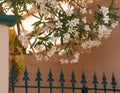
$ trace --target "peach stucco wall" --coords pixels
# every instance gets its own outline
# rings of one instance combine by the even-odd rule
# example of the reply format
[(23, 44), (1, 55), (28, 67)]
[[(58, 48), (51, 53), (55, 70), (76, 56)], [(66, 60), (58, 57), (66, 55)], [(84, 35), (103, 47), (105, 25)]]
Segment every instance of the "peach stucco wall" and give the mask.
[[(53, 72), (56, 81), (59, 81), (57, 80), (56, 80), (59, 76), (58, 72), (59, 73), (62, 68), (65, 74), (65, 79), (69, 81), (65, 81), (68, 82), (70, 81), (70, 75), (72, 70), (74, 70), (76, 75), (76, 79), (80, 81), (77, 82), (80, 82), (81, 73), (83, 70), (86, 74), (87, 80), (92, 79), (92, 76), (94, 72), (96, 72), (98, 76), (98, 79), (101, 79), (102, 73), (105, 72), (109, 80), (111, 79), (111, 75), (114, 71), (116, 77), (118, 81), (119, 84), (120, 80), (120, 24), (113, 32), (110, 38), (106, 40), (104, 40), (102, 45), (100, 47), (93, 49), (93, 52), (89, 55), (83, 54), (85, 55), (81, 55), (79, 62), (80, 63), (72, 64), (63, 64), (63, 65), (57, 62), (56, 61), (57, 58), (51, 59), (51, 62), (47, 63), (35, 62), (35, 60), (34, 58), (30, 56), (26, 56), (24, 61), (27, 67), (28, 67), (28, 71), (30, 72), (30, 77), (34, 77), (31, 79), (31, 83), (33, 79), (34, 81), (35, 74), (38, 66), (39, 67), (40, 67), (42, 75), (43, 75), (44, 79), (45, 82), (47, 78), (47, 76), (48, 70), (51, 68)], [(0, 72), (1, 70), (0, 77), (0, 93), (8, 93), (8, 56), (9, 49), (8, 46), (8, 27), (4, 26), (5, 25), (0, 25), (0, 54), (1, 52), (0, 58), (1, 62), (0, 63)], [(120, 7), (120, 0), (118, 0), (118, 4)], [(18, 84), (21, 84), (21, 82), (18, 82)], [(118, 14), (120, 15), (120, 10)], [(108, 1), (110, 0), (106, 0)], [(21, 91), (20, 93), (22, 93)]]
[[(63, 72), (64, 71), (66, 82), (66, 84), (70, 85), (69, 80), (70, 82), (71, 74), (72, 70), (74, 70), (76, 76), (77, 84), (79, 85), (81, 78), (81, 74), (83, 71), (85, 72), (88, 83), (89, 84), (91, 85), (93, 76), (93, 74), (95, 71), (98, 77), (99, 83), (100, 85), (102, 81), (102, 76), (104, 71), (106, 74), (107, 80), (109, 81), (109, 85), (110, 84), (112, 73), (115, 73), (116, 78), (119, 88), (120, 86), (120, 23), (117, 28), (113, 30), (113, 31), (110, 38), (107, 39), (102, 41), (102, 45), (97, 48), (93, 49), (92, 53), (88, 55), (86, 54), (80, 56), (80, 59), (78, 63), (74, 64), (60, 64), (60, 62), (58, 62), (59, 57), (55, 56), (48, 62), (43, 62), (45, 61), (39, 62), (37, 62), (33, 56), (26, 55), (24, 61), (24, 62), (27, 67), (29, 72), (29, 76), (31, 77), (29, 84), (36, 84), (36, 82), (34, 81), (37, 69), (37, 67), (40, 67), (41, 72), (43, 79), (44, 82), (46, 82), (41, 84), (46, 84), (47, 79), (49, 70), (51, 68), (52, 71), (54, 76), (53, 75), (55, 82), (54, 84), (58, 84), (59, 74), (62, 68)], [(20, 85), (23, 84), (23, 81), (19, 80), (20, 81), (16, 84)], [(120, 0), (115, 0), (119, 2), (115, 5), (117, 6), (120, 6)], [(106, 0), (106, 3), (103, 3), (107, 5), (109, 4), (107, 3), (111, 0)], [(105, 0), (101, 0), (101, 3), (105, 2), (104, 1)], [(29, 90), (31, 93), (35, 90)], [(18, 88), (18, 91), (16, 88), (16, 91), (21, 92)], [(120, 11), (119, 9), (118, 15), (120, 15)], [(44, 90), (43, 93), (46, 93), (46, 90)], [(21, 80), (23, 76), (24, 75), (21, 75)], [(79, 48), (78, 46), (78, 50), (79, 52)], [(57, 93), (59, 92), (54, 92)]]
[(9, 50), (8, 45), (9, 47), (8, 43), (9, 45), (8, 40), (9, 42), (8, 33), (8, 27), (4, 25), (0, 25), (0, 93), (8, 93), (8, 56)]
[[(66, 80), (65, 85), (72, 85), (70, 84), (71, 74), (72, 70), (74, 70), (76, 77), (78, 87), (80, 85), (81, 77), (82, 72), (84, 71), (85, 73), (88, 84), (88, 85), (92, 87), (94, 85), (90, 85), (92, 84), (93, 75), (95, 71), (96, 72), (100, 86), (101, 86), (102, 80), (102, 76), (104, 71), (105, 73), (107, 78), (108, 84), (108, 86), (110, 86), (109, 83), (110, 84), (112, 76), (112, 73), (116, 74), (115, 75), (118, 86), (119, 88), (120, 86), (120, 41), (119, 43), (120, 37), (120, 30), (119, 32), (120, 24), (113, 32), (110, 38), (106, 40), (103, 40), (103, 42), (101, 46), (92, 50), (94, 51), (89, 55), (85, 54), (80, 56), (80, 59), (78, 63), (74, 64), (59, 64), (61, 63), (56, 60), (60, 59), (56, 56), (55, 56), (48, 62), (43, 62), (45, 61), (39, 62), (37, 62), (34, 57), (35, 56), (25, 55), (24, 63), (28, 69), (30, 79), (29, 84), (30, 85), (36, 85), (35, 79), (37, 68), (39, 67), (41, 71), (41, 76), (42, 74), (43, 81), (42, 85), (48, 85), (48, 83), (47, 81), (49, 69), (51, 68), (52, 72), (53, 72), (54, 82), (55, 85), (59, 85), (59, 76), (61, 69), (64, 71), (65, 77)], [(21, 76), (20, 75), (20, 79), (17, 84), (18, 85), (23, 85), (24, 83), (22, 80), (23, 76), (23, 72)], [(17, 93), (20, 93), (26, 91), (23, 89), (16, 89)], [(33, 89), (29, 89), (29, 92), (32, 93), (36, 91), (36, 93), (37, 93), (37, 90)], [(43, 88), (42, 93), (49, 93), (49, 90), (46, 89), (45, 91)], [(56, 90), (54, 90), (54, 93), (61, 93), (60, 91)], [(64, 92), (67, 93), (71, 93), (69, 90), (68, 92)], [(79, 91), (75, 93), (80, 93)], [(91, 93), (95, 93), (93, 92), (88, 92)], [(103, 93), (102, 91), (101, 93)]]

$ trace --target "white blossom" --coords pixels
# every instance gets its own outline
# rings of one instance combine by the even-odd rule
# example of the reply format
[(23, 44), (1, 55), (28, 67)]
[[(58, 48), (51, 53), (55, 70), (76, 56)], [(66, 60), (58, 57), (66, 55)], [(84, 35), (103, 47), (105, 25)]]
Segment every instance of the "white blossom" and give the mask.
[(104, 23), (108, 24), (110, 19), (109, 16), (104, 16), (104, 17), (103, 19)]
[(59, 21), (54, 24), (56, 24), (56, 28), (62, 28), (63, 23), (62, 23)]
[(119, 21), (115, 21), (117, 22), (113, 22), (111, 26), (113, 28), (115, 28), (117, 25), (118, 27)]
[(45, 6), (45, 4), (41, 4), (40, 9), (38, 11), (39, 13), (45, 15), (43, 16), (48, 16), (49, 12), (47, 10)]
[(104, 25), (99, 25), (98, 33), (98, 37), (101, 41), (102, 38), (106, 38), (105, 39), (109, 37), (112, 31), (113, 30), (109, 29)]
[(69, 62), (72, 63), (77, 63), (78, 61), (78, 59), (73, 59)]
[(46, 0), (37, 0), (35, 1), (39, 4), (41, 4), (45, 3)]
[(93, 22), (94, 27), (97, 23), (96, 21), (93, 21)]
[(85, 25), (84, 29), (87, 31), (90, 31), (91, 30), (89, 25)]
[(68, 7), (67, 11), (66, 9), (65, 11), (67, 15), (67, 16), (71, 16), (73, 14), (74, 10), (74, 8), (69, 6)]
[(98, 38), (101, 40), (104, 36), (104, 32), (108, 30), (108, 28), (104, 25), (99, 25), (98, 32)]
[(69, 33), (65, 33), (64, 35), (63, 33), (64, 38), (63, 42), (66, 43), (68, 43), (70, 39), (70, 34)]
[(100, 40), (94, 40), (94, 44), (93, 42), (94, 45), (92, 46), (96, 47), (100, 46), (102, 44)]
[(104, 34), (103, 38), (107, 39), (111, 34), (112, 30), (110, 29), (108, 29), (108, 30), (104, 32)]
[(35, 54), (35, 57), (37, 61), (39, 61), (43, 60), (43, 55), (41, 54)]
[(59, 37), (52, 36), (51, 38), (50, 38), (52, 42), (56, 42), (57, 41)]
[(74, 33), (74, 37), (78, 37), (79, 33), (80, 32), (75, 31)]
[(73, 27), (75, 26), (75, 24), (73, 20), (70, 21), (69, 19), (68, 22), (66, 25), (66, 26)]
[(21, 30), (20, 35), (25, 36), (27, 35), (28, 31), (22, 31)]
[(77, 26), (79, 23), (79, 19), (77, 18), (72, 19), (74, 20), (68, 20), (68, 23), (65, 25), (70, 27), (72, 27), (70, 28)]
[(81, 47), (84, 49), (91, 49), (93, 46), (93, 41), (91, 40), (86, 41), (81, 43)]
[(47, 52), (47, 56), (50, 57), (52, 57), (55, 53), (57, 50), (56, 46), (53, 46), (50, 51)]
[(36, 45), (35, 48), (37, 51), (42, 52), (44, 49), (45, 51), (45, 46), (41, 45)]
[(73, 31), (74, 33), (73, 29), (74, 31), (73, 27), (69, 27), (68, 30), (68, 32), (72, 33)]
[(69, 39), (70, 38), (70, 34), (68, 33), (67, 33), (63, 34), (63, 35), (65, 39)]
[(63, 41), (64, 43), (68, 43), (70, 40), (71, 39), (66, 39), (66, 37)]
[(49, 60), (49, 57), (47, 55), (43, 58), (47, 61)]
[(48, 32), (49, 30), (49, 28), (47, 27), (43, 27), (42, 31), (43, 29), (43, 32)]
[(73, 23), (75, 23), (75, 26), (80, 23), (79, 21), (81, 20), (78, 18), (74, 18)]
[(87, 13), (87, 9), (84, 7), (82, 8), (80, 8), (80, 12), (83, 14)]
[(63, 56), (65, 54), (65, 50), (63, 49), (61, 50), (60, 50), (58, 54), (59, 56)]
[(74, 56), (76, 59), (80, 59), (79, 58), (80, 53), (79, 52), (75, 52)]
[(19, 35), (18, 38), (19, 39), (21, 43), (24, 48), (27, 48), (29, 44), (28, 41), (27, 37), (25, 36)]
[(98, 31), (107, 31), (108, 28), (104, 25), (99, 25)]
[(105, 17), (109, 12), (109, 8), (104, 6), (103, 6), (102, 5), (100, 10), (103, 14)]
[(60, 59), (61, 64), (65, 64), (66, 62), (66, 64), (70, 62), (69, 61), (68, 59)]
[(55, 53), (54, 51), (48, 51), (47, 54), (48, 57), (52, 57)]
[(89, 40), (81, 43), (81, 47), (84, 49), (90, 49), (97, 46), (97, 48), (100, 44), (101, 46), (101, 41), (97, 40)]
[(48, 0), (48, 3), (50, 6), (51, 7), (55, 10), (56, 10), (58, 6), (57, 5), (57, 0)]
[(82, 17), (82, 21), (85, 23), (87, 23), (86, 17)]
[(89, 14), (92, 14), (92, 10), (90, 9), (88, 10)]

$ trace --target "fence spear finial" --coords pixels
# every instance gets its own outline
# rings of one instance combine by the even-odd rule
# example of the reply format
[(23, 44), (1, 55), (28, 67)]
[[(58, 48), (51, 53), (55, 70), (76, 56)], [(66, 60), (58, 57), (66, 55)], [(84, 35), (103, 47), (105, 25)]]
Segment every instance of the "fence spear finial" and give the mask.
[(115, 79), (114, 72), (112, 75), (112, 80), (111, 84), (114, 90), (115, 90), (117, 84)]
[(103, 79), (102, 83), (105, 90), (106, 90), (107, 84), (107, 82), (106, 77), (104, 72), (103, 75), (102, 81)]
[(86, 78), (84, 72), (82, 74), (82, 78), (81, 82), (84, 88), (85, 86), (86, 88), (86, 82), (87, 84)]
[(93, 80), (92, 84), (93, 83), (95, 88), (97, 88), (97, 84), (98, 84), (96, 73), (94, 72)]
[(35, 80), (36, 81), (38, 81), (40, 83), (42, 81), (41, 72), (40, 74), (40, 70), (39, 67), (36, 75), (37, 76)]

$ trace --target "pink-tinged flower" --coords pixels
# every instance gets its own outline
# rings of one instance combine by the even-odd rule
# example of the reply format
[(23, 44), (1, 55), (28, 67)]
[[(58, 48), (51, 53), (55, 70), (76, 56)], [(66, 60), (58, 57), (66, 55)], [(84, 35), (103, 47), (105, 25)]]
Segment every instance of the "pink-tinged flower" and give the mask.
[(79, 58), (80, 53), (79, 52), (75, 52), (74, 56), (76, 59), (80, 59)]
[(86, 17), (82, 17), (82, 21), (85, 23), (87, 23)]
[(90, 26), (89, 25), (85, 25), (84, 29), (87, 31), (90, 31)]
[(110, 19), (109, 16), (105, 16), (103, 19), (104, 23), (108, 24)]
[(80, 8), (80, 12), (83, 14), (87, 13), (87, 9), (84, 7), (82, 8)]
[(70, 61), (67, 59), (60, 59), (61, 64), (65, 64), (66, 62), (66, 64)]
[(41, 54), (35, 54), (35, 57), (37, 61), (39, 61), (43, 60), (43, 55)]
[(73, 59), (69, 62), (72, 63), (76, 63), (80, 60), (76, 59)]
[(54, 24), (56, 24), (56, 28), (62, 28), (63, 23), (62, 23), (59, 21)]
[(74, 8), (69, 6), (68, 7), (67, 11), (66, 9), (65, 11), (67, 15), (67, 16), (71, 16), (74, 12)]
[(63, 35), (65, 39), (69, 39), (70, 38), (70, 34), (68, 33), (67, 33), (63, 34)]
[(104, 6), (102, 6), (100, 10), (103, 14), (105, 17), (109, 12), (109, 8)]
[(117, 22), (112, 23), (111, 27), (114, 28), (117, 26), (118, 26), (119, 22), (120, 21), (115, 21)]

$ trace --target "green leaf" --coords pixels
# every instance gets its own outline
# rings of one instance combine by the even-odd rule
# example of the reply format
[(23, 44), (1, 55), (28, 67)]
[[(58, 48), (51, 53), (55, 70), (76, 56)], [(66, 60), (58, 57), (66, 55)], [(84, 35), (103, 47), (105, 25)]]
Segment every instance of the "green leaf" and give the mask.
[(50, 37), (49, 37), (45, 36), (47, 37), (39, 37), (37, 38), (43, 41), (47, 41)]
[(29, 53), (27, 54), (32, 54), (34, 53), (30, 50), (28, 50)]
[(36, 25), (34, 26), (38, 26), (43, 23), (40, 21), (42, 20), (38, 21), (32, 24), (32, 26)]
[(112, 18), (116, 20), (118, 18), (120, 18), (120, 16), (118, 16), (114, 14), (108, 14), (110, 18)]
[(103, 15), (101, 13), (95, 12), (95, 19), (99, 22), (101, 22), (102, 18), (103, 20)]
[(36, 47), (36, 45), (41, 45), (43, 43), (39, 41), (33, 46)]
[(114, 0), (112, 0), (112, 1), (109, 7), (110, 11), (112, 9), (114, 4)]
[(33, 43), (30, 48), (32, 48), (35, 44), (37, 40), (36, 37)]
[(63, 40), (63, 36), (61, 36), (61, 44), (64, 45)]
[(97, 4), (97, 6), (100, 10), (101, 9), (101, 5)]
[(113, 8), (110, 10), (119, 10), (119, 8)]
[(33, 14), (31, 15), (39, 19), (41, 18)]

